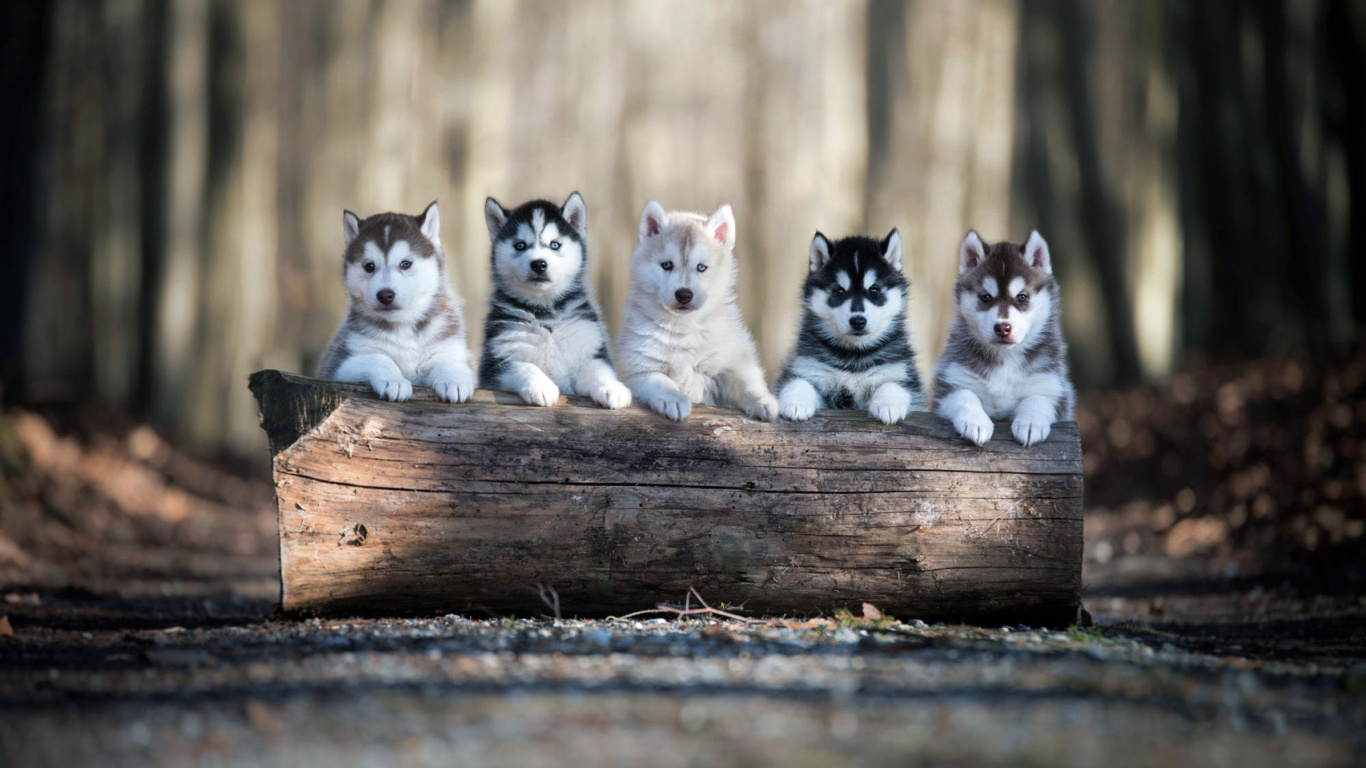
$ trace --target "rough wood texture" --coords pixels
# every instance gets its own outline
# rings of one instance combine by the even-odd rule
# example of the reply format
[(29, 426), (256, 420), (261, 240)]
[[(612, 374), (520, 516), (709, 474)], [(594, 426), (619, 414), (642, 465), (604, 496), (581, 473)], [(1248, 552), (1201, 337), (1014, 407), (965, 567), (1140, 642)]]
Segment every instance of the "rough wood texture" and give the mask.
[(822, 411), (806, 423), (759, 424), (730, 409), (698, 407), (687, 421), (675, 424), (637, 407), (614, 413), (575, 398), (549, 410), (524, 406), (511, 394), (479, 391), (469, 404), (439, 403), (428, 388), (404, 405), (377, 400), (367, 389), (263, 370), (250, 378), (270, 440), (279, 511), (283, 610), (293, 613), (546, 613), (540, 586), (555, 590), (565, 615), (618, 615), (682, 598), (694, 586), (712, 605), (726, 603), (756, 614), (808, 614), (869, 601), (898, 618), (1062, 626), (1074, 620), (1079, 602), (1082, 548), (1082, 453), (1075, 424), (1058, 424), (1047, 442), (1028, 450), (1011, 441), (1007, 424), (984, 450), (955, 438), (948, 423), (923, 413), (889, 428), (855, 412)]

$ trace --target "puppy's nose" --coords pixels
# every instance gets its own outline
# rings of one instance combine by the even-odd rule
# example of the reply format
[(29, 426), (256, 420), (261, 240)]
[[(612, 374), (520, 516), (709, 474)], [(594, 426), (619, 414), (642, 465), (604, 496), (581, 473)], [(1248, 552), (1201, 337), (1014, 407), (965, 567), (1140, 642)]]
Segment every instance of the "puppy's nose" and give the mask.
[(531, 262), (530, 266), (533, 272), (537, 274), (543, 274), (547, 271), (548, 265), (547, 261), (543, 259), (538, 259)]
[(850, 316), (849, 322), (850, 326), (853, 330), (862, 330), (866, 328), (867, 324), (867, 320), (865, 316), (859, 315)]
[(1010, 323), (1002, 322), (997, 324), (996, 324), (994, 329), (997, 337), (1005, 339), (1010, 337), (1012, 330), (1012, 326)]
[(377, 292), (376, 296), (380, 303), (384, 305), (391, 305), (395, 298), (395, 292), (391, 289), (386, 288)]
[(674, 296), (680, 305), (686, 305), (690, 303), (694, 296), (693, 292), (689, 289), (677, 289)]

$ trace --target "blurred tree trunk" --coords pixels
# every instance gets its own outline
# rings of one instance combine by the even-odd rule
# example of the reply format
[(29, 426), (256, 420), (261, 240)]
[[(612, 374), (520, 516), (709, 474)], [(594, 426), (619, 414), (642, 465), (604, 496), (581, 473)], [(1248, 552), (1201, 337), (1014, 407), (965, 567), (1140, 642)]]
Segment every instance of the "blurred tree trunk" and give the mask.
[(29, 299), (29, 271), (39, 254), (42, 195), (38, 181), (41, 168), (44, 94), (49, 81), (50, 41), (53, 4), (6, 0), (0, 4), (0, 100), (9, 106), (10, 117), (0, 125), (0, 150), (6, 171), (0, 178), (0, 256), (6, 279), (0, 283), (0, 397), (8, 403), (24, 399), (23, 340), (22, 330)]

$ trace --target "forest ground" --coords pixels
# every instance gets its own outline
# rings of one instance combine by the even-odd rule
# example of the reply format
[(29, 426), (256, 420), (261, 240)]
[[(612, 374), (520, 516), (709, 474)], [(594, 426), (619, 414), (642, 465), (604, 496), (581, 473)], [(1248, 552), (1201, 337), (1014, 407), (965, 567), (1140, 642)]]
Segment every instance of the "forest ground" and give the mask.
[(1328, 363), (1287, 361), (1195, 366), (1164, 384), (1089, 395), (1077, 413), (1085, 447), (1088, 497), (1083, 601), (1096, 626), (1053, 631), (1024, 627), (927, 626), (920, 622), (837, 617), (774, 626), (699, 619), (594, 621), (457, 617), (291, 621), (279, 618), (275, 520), (264, 458), (245, 466), (198, 460), (147, 428), (84, 407), (8, 412), (0, 423), (0, 765), (326, 764), (876, 765), (907, 756), (944, 765), (1353, 765), (1366, 757), (1366, 354), (1359, 351)]

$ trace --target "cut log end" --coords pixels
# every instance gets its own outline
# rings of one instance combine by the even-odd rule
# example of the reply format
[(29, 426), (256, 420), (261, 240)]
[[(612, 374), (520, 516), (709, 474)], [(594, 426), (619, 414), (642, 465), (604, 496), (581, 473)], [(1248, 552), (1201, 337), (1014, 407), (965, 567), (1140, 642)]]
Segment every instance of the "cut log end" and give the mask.
[(1025, 449), (1003, 427), (984, 449), (966, 444), (938, 417), (919, 413), (890, 428), (854, 411), (823, 411), (804, 423), (761, 424), (732, 409), (698, 406), (686, 421), (674, 423), (638, 407), (609, 412), (580, 397), (551, 408), (524, 406), (514, 394), (480, 391), (464, 405), (443, 403), (427, 388), (403, 405), (378, 400), (365, 388), (263, 370), (251, 377), (272, 450), (281, 532), (282, 608), (289, 613), (541, 615), (551, 593), (565, 616), (617, 615), (680, 599), (694, 588), (714, 605), (742, 606), (748, 614), (812, 614), (870, 603), (897, 618), (1054, 626), (1073, 623), (1079, 606), (1082, 541), (1081, 448), (1075, 424), (1057, 424), (1046, 443)]

